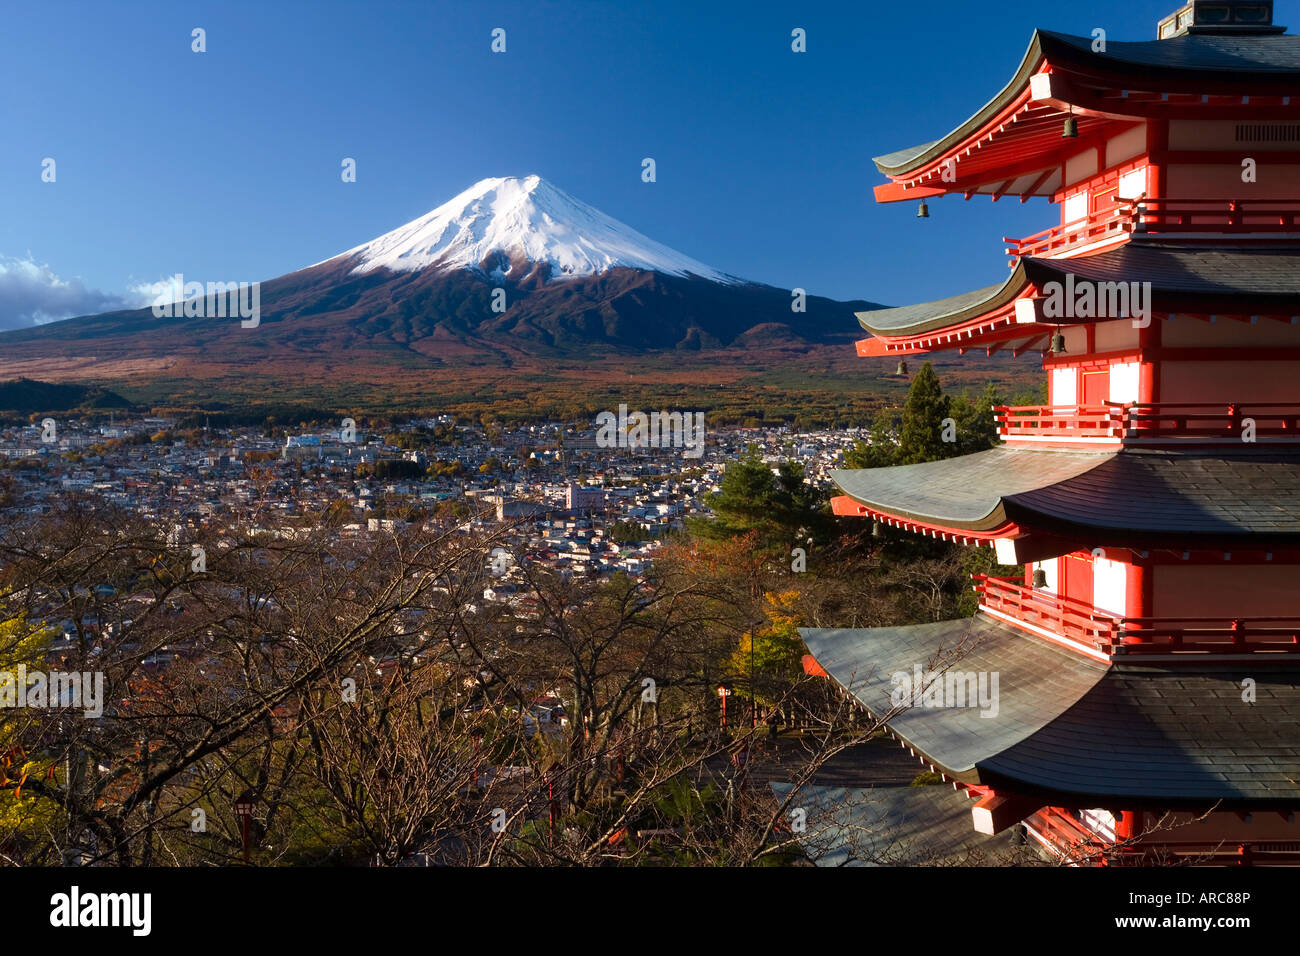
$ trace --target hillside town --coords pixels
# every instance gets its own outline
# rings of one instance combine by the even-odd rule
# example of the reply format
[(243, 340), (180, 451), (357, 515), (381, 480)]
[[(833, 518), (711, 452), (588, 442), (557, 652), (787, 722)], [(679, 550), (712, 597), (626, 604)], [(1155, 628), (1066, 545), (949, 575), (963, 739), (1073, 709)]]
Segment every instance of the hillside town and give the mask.
[(643, 573), (663, 537), (683, 529), (686, 517), (708, 514), (707, 496), (716, 491), (729, 461), (754, 452), (774, 468), (788, 459), (804, 463), (809, 482), (829, 484), (828, 472), (863, 435), (857, 429), (801, 433), (786, 428), (738, 429), (709, 434), (703, 456), (694, 459), (673, 448), (602, 447), (595, 432), (555, 423), (502, 429), (460, 424), (442, 415), (383, 431), (359, 428), (348, 418), (341, 427), (289, 432), (259, 428), (180, 428), (175, 420), (150, 416), (103, 422), (64, 420), (0, 427), (0, 496), (20, 512), (39, 516), (60, 494), (87, 493), (181, 532), (238, 523), (271, 533), (309, 528), (329, 517), (342, 536), (361, 536), (391, 530), (397, 522), (423, 521), (444, 513), (466, 518), (470, 527), (505, 525), (513, 553), (558, 571), (595, 575)]

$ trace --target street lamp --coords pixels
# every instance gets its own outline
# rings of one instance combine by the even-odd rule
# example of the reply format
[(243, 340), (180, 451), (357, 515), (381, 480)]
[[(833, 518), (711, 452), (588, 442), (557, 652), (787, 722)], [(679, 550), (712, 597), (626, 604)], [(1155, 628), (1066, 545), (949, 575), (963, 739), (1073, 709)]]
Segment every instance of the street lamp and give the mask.
[(256, 796), (251, 789), (247, 789), (235, 800), (233, 805), (236, 816), (240, 819), (241, 827), (241, 836), (244, 864), (248, 865), (250, 861), (250, 824), (256, 800)]
[(751, 701), (751, 730), (756, 729), (757, 724), (756, 717), (755, 689), (754, 685), (756, 676), (754, 666), (754, 634), (751, 630), (750, 639), (750, 656), (749, 685)]
[(726, 706), (727, 698), (732, 692), (726, 685), (720, 685), (717, 689), (717, 693), (721, 700), (721, 724), (724, 732), (726, 728)]

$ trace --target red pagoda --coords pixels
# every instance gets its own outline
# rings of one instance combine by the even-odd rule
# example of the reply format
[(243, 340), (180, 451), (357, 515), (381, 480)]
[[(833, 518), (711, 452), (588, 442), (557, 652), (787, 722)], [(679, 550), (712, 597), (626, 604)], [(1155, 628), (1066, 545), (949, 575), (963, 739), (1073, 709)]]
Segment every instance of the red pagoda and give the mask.
[[(1000, 565), (1024, 565), (1023, 577), (976, 576), (981, 605), (974, 619), (871, 629), (805, 629), (809, 669), (836, 681), (920, 759), (971, 796), (975, 830), (992, 835), (1017, 825), (1051, 857), (1074, 863), (1300, 864), (1300, 412), (1300, 38), (1275, 25), (1268, 0), (1193, 0), (1157, 25), (1157, 40), (1126, 42), (1037, 31), (1011, 81), (967, 121), (935, 141), (879, 157), (878, 202), (914, 201), (923, 217), (933, 196), (1047, 197), (1061, 208), (1060, 225), (1007, 244), (1011, 276), (996, 285), (938, 301), (861, 313), (860, 356), (903, 356), (947, 350), (1041, 355), (1048, 378), (1048, 405), (997, 409), (1002, 444), (992, 450), (924, 464), (835, 472), (834, 511), (962, 545), (994, 547)], [(994, 707), (971, 707), (978, 679), (997, 691)], [(933, 675), (925, 687), (898, 692), (923, 671)]]

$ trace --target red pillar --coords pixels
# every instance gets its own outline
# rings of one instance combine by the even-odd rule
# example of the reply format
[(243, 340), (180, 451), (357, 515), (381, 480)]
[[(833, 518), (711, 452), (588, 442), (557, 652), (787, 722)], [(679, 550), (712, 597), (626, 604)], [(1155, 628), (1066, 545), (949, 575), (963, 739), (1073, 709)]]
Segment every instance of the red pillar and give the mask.
[(1165, 198), (1166, 178), (1165, 171), (1168, 147), (1168, 121), (1151, 118), (1147, 122), (1147, 147), (1149, 168), (1148, 177), (1148, 198)]
[(1131, 839), (1140, 833), (1140, 811), (1124, 810), (1119, 812), (1119, 816), (1115, 824), (1115, 834), (1117, 842)]
[(1153, 617), (1152, 601), (1152, 569), (1149, 565), (1138, 563), (1140, 559), (1135, 555), (1131, 563), (1125, 565), (1126, 617), (1134, 618)]
[(1138, 404), (1158, 403), (1160, 399), (1159, 350), (1161, 333), (1160, 320), (1153, 316), (1150, 325), (1139, 329), (1139, 345), (1140, 355), (1138, 397)]

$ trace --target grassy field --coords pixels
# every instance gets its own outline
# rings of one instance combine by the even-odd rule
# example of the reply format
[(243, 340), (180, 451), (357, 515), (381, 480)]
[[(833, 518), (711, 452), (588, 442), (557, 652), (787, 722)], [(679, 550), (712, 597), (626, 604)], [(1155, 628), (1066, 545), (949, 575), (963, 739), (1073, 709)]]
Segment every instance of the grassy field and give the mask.
[[(705, 410), (712, 426), (794, 424), (805, 427), (868, 426), (880, 410), (903, 404), (910, 379), (896, 375), (896, 360), (859, 359), (849, 345), (777, 350), (607, 354), (585, 360), (514, 357), (508, 362), (459, 363), (438, 367), (357, 363), (333, 367), (326, 363), (270, 364), (245, 370), (208, 363), (191, 363), (183, 374), (146, 374), (96, 380), (141, 408), (227, 412), (249, 417), (287, 405), (337, 414), (392, 419), (444, 413), (463, 419), (500, 421), (588, 420), (596, 413), (625, 403), (632, 409)], [(1043, 378), (1037, 355), (1016, 360), (943, 354), (933, 362), (947, 392), (977, 392), (991, 381), (1008, 396), (1039, 386)], [(916, 357), (909, 361), (913, 372), (921, 365)]]

